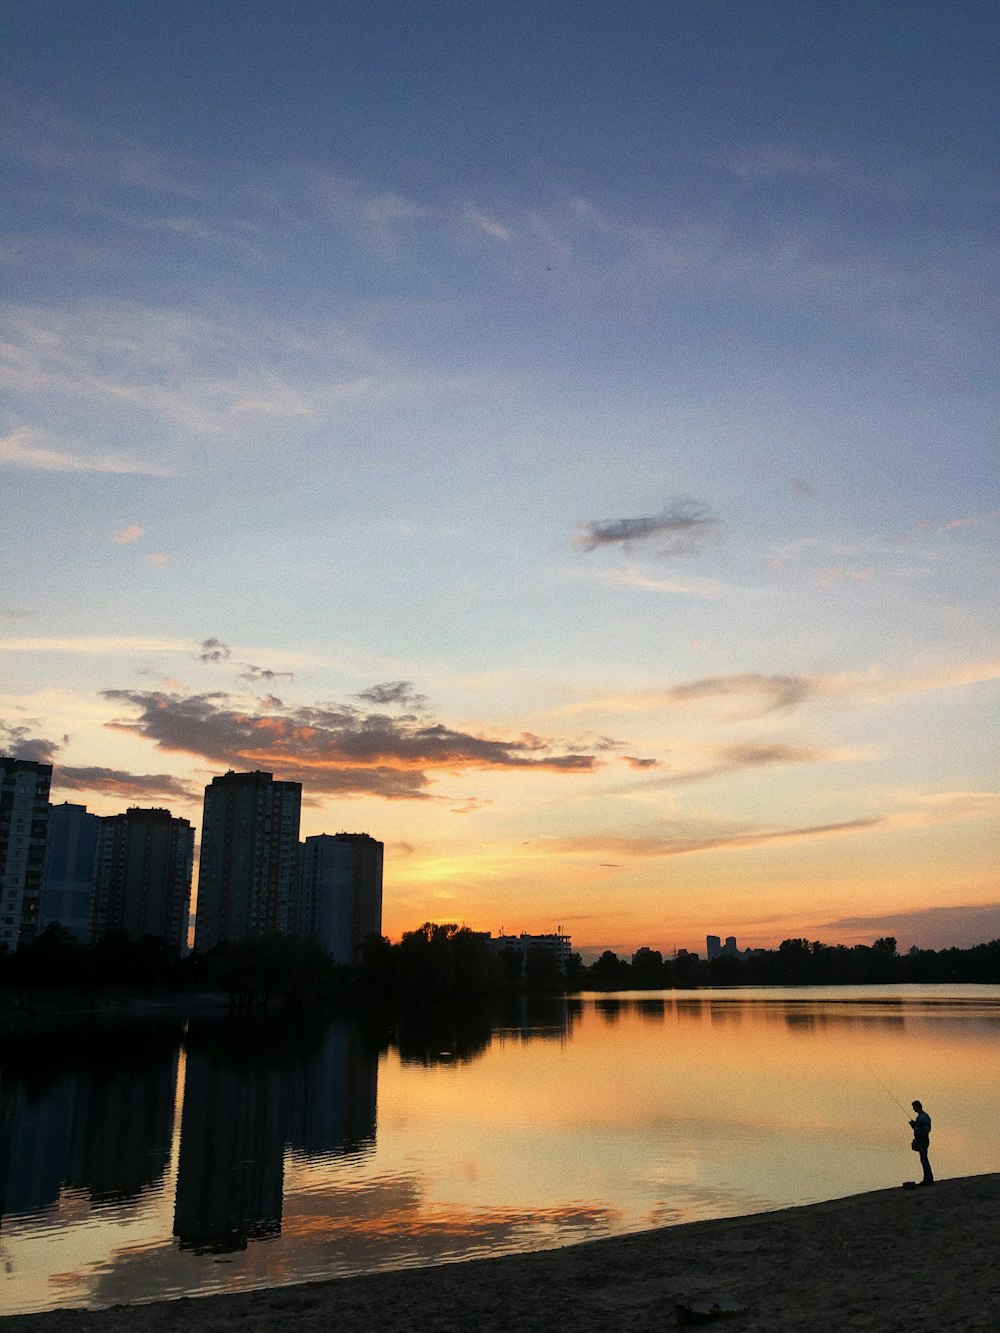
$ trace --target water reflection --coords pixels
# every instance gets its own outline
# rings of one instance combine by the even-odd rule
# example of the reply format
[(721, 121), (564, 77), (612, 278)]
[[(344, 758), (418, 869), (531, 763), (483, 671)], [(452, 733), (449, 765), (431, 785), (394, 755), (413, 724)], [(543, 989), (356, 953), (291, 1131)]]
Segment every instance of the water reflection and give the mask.
[(137, 1031), (83, 1027), (3, 1042), (0, 1051), (3, 1071), (0, 1099), (0, 1215), (38, 1214), (56, 1203), (63, 1188), (84, 1190), (95, 1207), (135, 1199), (164, 1175), (170, 1161), (180, 1024), (169, 1027), (141, 1026)]
[(829, 1000), (806, 991), (748, 997), (733, 992), (516, 998), (496, 1009), (475, 1004), (322, 1022), (192, 1020), (111, 1027), (94, 1023), (28, 1040), (0, 1040), (0, 1281), (4, 1312), (188, 1294), (531, 1248), (670, 1222), (770, 1208), (897, 1183), (912, 1164), (903, 1105), (920, 1095), (935, 1117), (935, 1166), (942, 1176), (998, 1169), (997, 1147), (988, 1129), (1000, 1092), (994, 1052), (1000, 1031), (1000, 988), (988, 988), (978, 1003), (879, 996), (871, 990)]
[(323, 1027), (291, 1027), (284, 1021), (266, 1018), (256, 1022), (193, 1022), (187, 1034), (184, 1103), (173, 1231), (183, 1249), (222, 1255), (245, 1249), (249, 1240), (275, 1236), (281, 1232), (286, 1147), (307, 1158), (355, 1154), (376, 1144), (377, 1053), (366, 1049), (355, 1026), (341, 1023)]

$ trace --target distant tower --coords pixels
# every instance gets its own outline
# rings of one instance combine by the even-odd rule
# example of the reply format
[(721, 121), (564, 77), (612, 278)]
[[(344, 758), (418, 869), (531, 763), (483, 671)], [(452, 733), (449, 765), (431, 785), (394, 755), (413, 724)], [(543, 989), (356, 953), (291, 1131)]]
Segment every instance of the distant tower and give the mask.
[(82, 943), (90, 942), (92, 936), (95, 860), (100, 823), (99, 816), (87, 811), (86, 806), (64, 802), (49, 807), (48, 834), (42, 914), (42, 926), (57, 924)]
[(123, 814), (101, 818), (97, 842), (93, 920), (93, 939), (98, 939), (109, 930), (123, 931), (136, 942), (146, 936), (162, 939), (180, 952), (186, 947), (193, 859), (194, 829), (186, 819), (173, 817), (168, 809), (131, 807)]
[(271, 772), (238, 773), (232, 771), (214, 778), (205, 791), (194, 947), (203, 953), (221, 942), (273, 930), (287, 934), (297, 881), (301, 783), (274, 780)]
[(52, 765), (0, 756), (0, 943), (12, 950), (34, 939), (39, 932)]
[(381, 934), (382, 906), (383, 844), (364, 833), (340, 833), (336, 835), (320, 834), (306, 838), (301, 849), (297, 918), (295, 925), (298, 935), (315, 937), (337, 964), (350, 965), (357, 961), (359, 949), (369, 934)]
[(708, 935), (706, 938), (706, 956), (709, 961), (720, 956), (723, 950), (720, 937), (716, 935)]

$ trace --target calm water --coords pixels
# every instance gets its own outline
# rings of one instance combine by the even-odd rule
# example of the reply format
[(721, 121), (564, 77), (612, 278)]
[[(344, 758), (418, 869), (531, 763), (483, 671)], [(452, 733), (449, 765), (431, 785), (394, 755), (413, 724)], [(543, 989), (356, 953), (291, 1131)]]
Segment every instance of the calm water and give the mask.
[(197, 1294), (544, 1247), (695, 1219), (755, 1212), (899, 1184), (916, 1171), (903, 1107), (918, 1096), (935, 1119), (931, 1159), (939, 1177), (1000, 1170), (1000, 986), (679, 992), (560, 1000), (490, 1015), (467, 1008), (392, 1033), (346, 1021), (308, 1028), (202, 1020), (77, 1030), (29, 1043), (0, 1042), (0, 1312), (9, 1313)]

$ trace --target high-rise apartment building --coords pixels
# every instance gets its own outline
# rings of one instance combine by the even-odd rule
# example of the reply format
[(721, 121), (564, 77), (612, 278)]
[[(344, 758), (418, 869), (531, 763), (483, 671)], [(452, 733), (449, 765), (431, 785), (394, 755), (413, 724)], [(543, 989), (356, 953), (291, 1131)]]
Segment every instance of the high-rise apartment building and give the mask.
[(135, 941), (147, 936), (159, 938), (178, 950), (185, 948), (192, 879), (194, 831), (187, 819), (173, 817), (168, 809), (131, 807), (125, 813), (101, 818), (97, 843), (92, 934), (96, 941), (108, 930), (123, 931)]
[(52, 773), (52, 765), (0, 756), (0, 943), (12, 950), (34, 939), (39, 931), (49, 808), (48, 800)]
[(298, 875), (298, 843), (302, 787), (300, 783), (274, 780), (270, 772), (229, 773), (214, 778), (205, 791), (194, 948), (203, 953), (219, 943), (270, 930), (288, 933)]
[(383, 844), (364, 833), (340, 833), (336, 835), (320, 834), (306, 838), (301, 849), (297, 911), (294, 929), (303, 937), (315, 937), (337, 964), (351, 965), (357, 962), (360, 947), (369, 934), (381, 934), (382, 902)]
[(56, 923), (82, 943), (90, 942), (93, 923), (93, 910), (95, 861), (100, 820), (83, 805), (65, 802), (49, 806), (48, 830), (42, 910), (42, 927)]

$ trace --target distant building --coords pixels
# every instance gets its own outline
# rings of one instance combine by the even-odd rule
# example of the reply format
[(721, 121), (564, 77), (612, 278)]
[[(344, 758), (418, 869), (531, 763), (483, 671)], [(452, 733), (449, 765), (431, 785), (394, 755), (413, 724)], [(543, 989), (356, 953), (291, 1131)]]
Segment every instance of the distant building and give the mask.
[(42, 928), (52, 924), (59, 925), (81, 943), (87, 943), (92, 939), (95, 862), (100, 823), (99, 816), (87, 811), (86, 806), (65, 802), (49, 806), (47, 843), (41, 919)]
[(736, 937), (731, 935), (727, 937), (723, 946), (719, 935), (707, 935), (706, 940), (706, 956), (709, 961), (720, 956), (727, 955), (739, 959), (744, 957), (745, 953), (738, 948)]
[(259, 771), (244, 773), (229, 772), (214, 778), (205, 791), (194, 946), (203, 953), (221, 942), (273, 930), (287, 934), (297, 885), (301, 783), (274, 780), (271, 773)]
[(533, 935), (523, 932), (518, 935), (501, 934), (495, 937), (487, 936), (493, 953), (497, 955), (507, 949), (520, 950), (522, 957), (522, 975), (526, 966), (529, 950), (540, 949), (551, 952), (555, 957), (559, 975), (565, 975), (568, 961), (572, 950), (571, 937), (559, 930), (550, 934)]
[(357, 961), (360, 947), (369, 934), (381, 935), (384, 844), (364, 833), (340, 833), (336, 835), (321, 834), (307, 837), (301, 847), (298, 888), (294, 929), (301, 937), (315, 937), (336, 963), (350, 966)]
[(52, 765), (0, 756), (0, 946), (5, 945), (11, 950), (34, 939), (39, 932), (40, 924)]
[(124, 931), (133, 941), (148, 936), (158, 938), (180, 951), (185, 947), (191, 890), (194, 832), (188, 820), (174, 817), (167, 809), (131, 807), (125, 813), (101, 818), (97, 838), (92, 937), (96, 940), (109, 930)]

